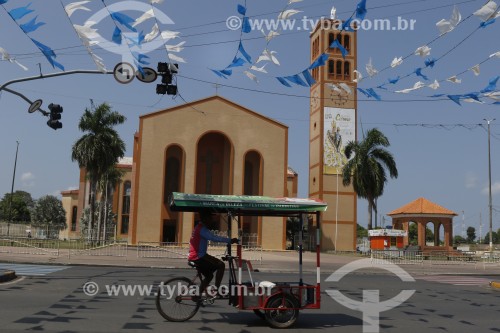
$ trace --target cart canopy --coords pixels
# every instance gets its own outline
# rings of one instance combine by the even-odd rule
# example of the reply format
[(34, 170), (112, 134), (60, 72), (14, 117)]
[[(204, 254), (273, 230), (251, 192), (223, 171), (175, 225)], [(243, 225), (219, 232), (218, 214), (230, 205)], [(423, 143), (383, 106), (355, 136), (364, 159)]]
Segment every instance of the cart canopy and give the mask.
[(278, 216), (292, 216), (303, 213), (313, 213), (326, 211), (328, 203), (315, 199), (288, 198), (284, 197), (280, 198), (275, 198), (263, 196), (251, 196), (193, 194), (174, 192), (170, 199), (170, 207), (173, 211), (196, 212), (206, 209), (219, 213), (231, 212), (234, 216), (243, 215)]

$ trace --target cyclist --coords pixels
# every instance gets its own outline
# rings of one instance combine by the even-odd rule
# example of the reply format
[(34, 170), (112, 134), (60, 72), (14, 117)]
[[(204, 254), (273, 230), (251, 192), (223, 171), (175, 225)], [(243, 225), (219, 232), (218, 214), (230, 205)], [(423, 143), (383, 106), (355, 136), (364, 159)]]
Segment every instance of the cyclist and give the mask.
[[(225, 265), (223, 261), (208, 254), (207, 251), (208, 240), (215, 242), (227, 243), (228, 244), (238, 243), (238, 238), (227, 238), (214, 235), (209, 229), (212, 225), (213, 222), (212, 215), (209, 211), (203, 211), (199, 213), (200, 218), (193, 231), (190, 240), (190, 248), (188, 260), (194, 262), (198, 269), (203, 274), (204, 278), (200, 286), (200, 293), (203, 293), (213, 278), (213, 274), (216, 270), (215, 285), (217, 291), (221, 284), (224, 275)], [(199, 296), (195, 299), (199, 301)]]

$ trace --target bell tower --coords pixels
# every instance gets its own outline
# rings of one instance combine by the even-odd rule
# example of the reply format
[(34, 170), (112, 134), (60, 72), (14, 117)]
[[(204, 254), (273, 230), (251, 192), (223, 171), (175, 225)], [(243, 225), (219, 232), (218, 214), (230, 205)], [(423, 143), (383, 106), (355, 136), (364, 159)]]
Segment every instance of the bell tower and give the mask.
[(328, 208), (323, 217), (321, 235), (321, 244), (322, 250), (355, 250), (356, 246), (357, 214), (357, 197), (352, 186), (346, 187), (342, 185), (342, 169), (347, 161), (343, 150), (348, 142), (357, 140), (357, 83), (352, 81), (355, 79), (354, 71), (357, 67), (357, 36), (355, 31), (341, 31), (342, 21), (333, 19), (327, 20), (323, 19), (318, 24), (310, 37), (311, 49), (311, 63), (324, 54), (329, 54), (325, 66), (319, 67), (312, 70), (312, 75), (316, 82), (311, 88), (310, 93), (309, 180), (309, 197), (320, 199), (328, 203)]

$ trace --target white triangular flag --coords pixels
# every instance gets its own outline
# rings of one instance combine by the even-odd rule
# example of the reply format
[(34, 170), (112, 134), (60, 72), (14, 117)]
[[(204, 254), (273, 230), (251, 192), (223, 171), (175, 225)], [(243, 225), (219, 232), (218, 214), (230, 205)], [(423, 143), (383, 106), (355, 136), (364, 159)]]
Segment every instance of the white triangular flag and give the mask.
[(426, 85), (423, 82), (419, 81), (417, 82), (416, 82), (412, 88), (403, 89), (403, 90), (396, 91), (396, 93), (408, 93), (412, 91), (420, 89)]
[(77, 10), (80, 10), (91, 11), (90, 9), (84, 6), (86, 4), (92, 1), (81, 1), (79, 2), (71, 3), (64, 7), (68, 17), (71, 17), (73, 13)]
[(27, 71), (28, 69), (27, 67), (23, 65), (13, 58), (10, 55), (6, 50), (1, 47), (0, 48), (0, 52), (1, 58), (2, 60), (6, 60), (12, 63), (14, 63), (16, 64), (24, 70)]
[(475, 76), (479, 76), (480, 74), (480, 65), (478, 64), (469, 69), (472, 70)]
[(280, 35), (281, 34), (275, 31), (268, 31), (270, 32), (266, 35), (263, 29), (261, 29), (261, 31), (265, 37), (266, 41), (268, 42), (274, 38)]
[(304, 0), (289, 0), (288, 5), (290, 5), (294, 3), (302, 2)]
[(302, 12), (294, 9), (288, 9), (290, 10), (286, 10), (280, 13), (278, 17), (278, 20), (286, 20), (292, 16), (296, 14)]
[(403, 61), (402, 57), (395, 57), (392, 62), (391, 65), (392, 68), (394, 68), (402, 64), (403, 62)]
[(166, 45), (167, 51), (170, 52), (180, 52), (184, 49), (183, 45), (187, 42), (184, 41), (182, 42), (181, 42), (176, 45)]
[(365, 67), (368, 74), (371, 77), (375, 76), (378, 72), (378, 71), (372, 64), (372, 60), (370, 57), (369, 62)]
[(496, 57), (500, 58), (500, 51), (499, 51), (495, 53), (494, 53), (489, 56), (489, 58)]
[(440, 31), (440, 34), (443, 35), (453, 30), (458, 24), (461, 20), (461, 15), (457, 7), (455, 5), (450, 19), (451, 20), (447, 20), (443, 19), (436, 23), (436, 25)]
[(159, 28), (157, 23), (155, 23), (153, 27), (151, 32), (146, 35), (144, 39), (145, 42), (150, 42), (156, 38), (159, 34), (160, 33)]
[(415, 54), (416, 55), (423, 57), (430, 55), (431, 48), (430, 48), (426, 45), (425, 45), (416, 49)]
[(275, 56), (274, 54), (278, 53), (275, 51), (270, 51), (267, 49), (265, 49), (262, 54), (257, 60), (256, 63), (258, 63), (261, 61), (270, 61), (279, 66), (280, 64), (278, 60)]
[(161, 34), (163, 40), (168, 40), (172, 39), (179, 38), (179, 32), (169, 31), (163, 31)]
[(135, 27), (143, 22), (155, 17), (154, 10), (152, 7), (151, 9), (145, 12), (138, 18), (135, 21), (132, 25), (132, 27)]
[(259, 82), (257, 78), (253, 73), (246, 71), (242, 72), (249, 78), (254, 81), (258, 84)]
[(348, 93), (349, 95), (352, 94), (352, 90), (351, 90), (350, 86), (345, 83), (339, 83), (338, 85)]
[(427, 86), (432, 89), (437, 90), (440, 86), (439, 82), (436, 80), (435, 79), (434, 83), (433, 83)]
[(495, 91), (493, 92), (485, 93), (484, 96), (495, 100), (498, 101), (500, 101), (500, 91)]
[(457, 76), (453, 76), (449, 78), (446, 80), (453, 83), (457, 83), (458, 84), (462, 82), (462, 80), (457, 78)]
[(360, 81), (364, 78), (363, 77), (362, 73), (357, 70), (354, 70), (355, 76), (355, 77), (352, 81), (357, 83), (362, 82)]
[(342, 92), (340, 88), (335, 84), (331, 83), (327, 84), (327, 86), (332, 90), (340, 93)]
[(186, 63), (186, 61), (182, 58), (172, 53), (169, 53), (168, 56), (172, 61), (177, 62)]
[(164, 2), (164, 0), (150, 0), (150, 3), (153, 4), (160, 4)]
[(251, 70), (264, 73), (268, 73), (266, 69), (265, 71), (265, 68), (267, 64), (265, 64), (261, 67), (258, 67), (254, 65), (251, 66), (250, 70)]
[(498, 9), (499, 9), (497, 4), (493, 1), (490, 1), (481, 8), (475, 12), (474, 11), (473, 15), (477, 16), (482, 20), (485, 22), (490, 20), (491, 19), (495, 18), (495, 17), (498, 13), (497, 14)]

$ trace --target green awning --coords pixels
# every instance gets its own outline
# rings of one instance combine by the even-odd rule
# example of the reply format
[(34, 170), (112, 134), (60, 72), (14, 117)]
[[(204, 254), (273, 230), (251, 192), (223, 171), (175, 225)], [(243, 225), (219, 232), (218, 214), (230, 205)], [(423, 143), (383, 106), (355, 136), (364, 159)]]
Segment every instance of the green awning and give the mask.
[(174, 211), (196, 212), (204, 209), (208, 209), (217, 212), (231, 212), (235, 215), (273, 215), (278, 216), (295, 215), (301, 213), (312, 213), (326, 211), (327, 207), (327, 203), (319, 200), (313, 199), (287, 198), (275, 198), (263, 196), (251, 196), (192, 194), (173, 192), (170, 202), (170, 208)]

